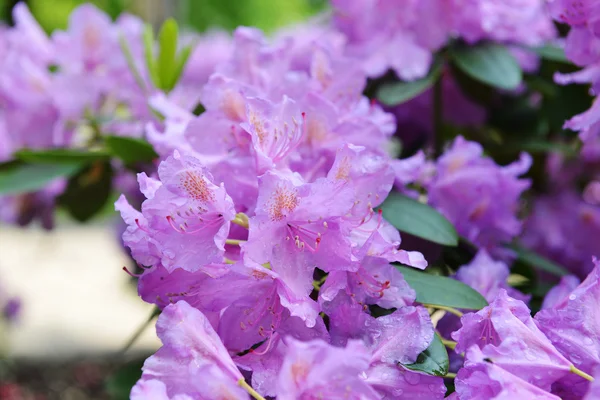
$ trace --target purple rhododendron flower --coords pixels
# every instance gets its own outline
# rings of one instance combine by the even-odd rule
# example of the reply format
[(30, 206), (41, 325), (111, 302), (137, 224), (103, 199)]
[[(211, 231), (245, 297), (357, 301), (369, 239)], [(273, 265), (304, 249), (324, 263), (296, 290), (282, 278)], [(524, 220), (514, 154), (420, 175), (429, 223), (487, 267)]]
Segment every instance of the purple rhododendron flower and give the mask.
[(435, 174), (426, 185), (429, 195), (429, 203), (435, 207), (453, 223), (459, 233), (484, 249), (492, 250), (501, 243), (509, 241), (521, 232), (521, 222), (517, 217), (520, 196), (530, 185), (529, 180), (517, 178), (528, 170), (532, 161), (528, 153), (522, 153), (520, 160), (502, 168), (492, 160), (483, 156), (483, 148), (477, 143), (467, 141), (459, 136), (447, 151), (438, 159)]
[[(163, 343), (162, 347), (144, 363), (142, 378), (132, 390), (132, 394), (140, 395), (146, 391), (157, 395), (165, 392), (172, 398), (176, 395), (187, 395), (191, 398), (212, 399), (225, 397), (242, 398), (246, 396), (245, 391), (236, 385), (242, 376), (208, 320), (203, 314), (183, 301), (182, 300), (164, 309), (157, 323), (157, 334)], [(163, 385), (154, 383), (160, 381)]]
[(479, 346), (486, 357), (491, 359), (494, 364), (545, 390), (549, 390), (552, 383), (570, 372), (571, 364), (553, 345), (535, 323), (527, 307), (523, 302), (510, 298), (504, 289), (501, 289), (496, 299), (490, 305), (475, 313), (465, 314), (461, 319), (462, 327), (451, 335), (457, 341), (456, 352), (464, 352), (472, 346)]
[[(578, 368), (587, 373), (593, 373), (594, 369), (600, 365), (600, 329), (598, 325), (597, 308), (600, 284), (600, 269), (598, 261), (594, 260), (595, 268), (584, 281), (567, 295), (550, 307), (542, 310), (536, 314), (535, 321), (539, 328), (550, 340), (556, 348)], [(583, 395), (587, 389), (588, 382), (580, 377), (572, 375), (561, 381), (556, 385), (562, 387), (555, 389), (562, 393), (574, 392), (574, 395)]]
[(474, 346), (467, 351), (465, 365), (458, 373), (455, 381), (456, 389), (456, 395), (454, 398), (459, 400), (520, 399), (558, 400), (560, 398), (526, 381), (517, 373), (511, 373), (494, 363), (487, 360), (485, 354), (476, 346)]

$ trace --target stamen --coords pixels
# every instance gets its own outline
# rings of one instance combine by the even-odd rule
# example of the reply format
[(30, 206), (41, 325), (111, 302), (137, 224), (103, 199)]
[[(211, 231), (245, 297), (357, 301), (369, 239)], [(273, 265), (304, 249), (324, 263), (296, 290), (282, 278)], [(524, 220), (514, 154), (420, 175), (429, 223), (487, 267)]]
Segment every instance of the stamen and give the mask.
[(126, 273), (132, 277), (137, 278), (139, 278), (143, 275), (141, 274), (135, 274), (128, 270), (129, 269), (125, 266), (124, 265), (122, 269), (126, 272)]

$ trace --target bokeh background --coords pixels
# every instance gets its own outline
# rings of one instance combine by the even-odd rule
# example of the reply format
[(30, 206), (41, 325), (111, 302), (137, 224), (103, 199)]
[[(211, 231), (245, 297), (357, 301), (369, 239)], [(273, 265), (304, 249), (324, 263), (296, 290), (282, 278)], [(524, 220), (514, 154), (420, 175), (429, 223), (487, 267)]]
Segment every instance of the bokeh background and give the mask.
[[(64, 215), (58, 215), (56, 227), (53, 231), (45, 231), (35, 225), (19, 228), (0, 225), (0, 292), (20, 298), (22, 309), (13, 325), (0, 327), (0, 400), (54, 399), (127, 399), (131, 385), (139, 378), (141, 362), (159, 346), (152, 324), (145, 324), (153, 309), (137, 298), (134, 282), (122, 269), (129, 261), (118, 242), (117, 216), (110, 205), (105, 211), (88, 224), (78, 224)], [(131, 12), (158, 27), (167, 17), (173, 17), (186, 29), (202, 32), (211, 29), (231, 31), (238, 25), (256, 26), (268, 33), (327, 11), (325, 0), (96, 0), (91, 2), (114, 17), (123, 12)], [(70, 12), (84, 1), (72, 0), (28, 0), (27, 4), (42, 27), (49, 33), (57, 29), (66, 28)], [(0, 0), (0, 18), (4, 24), (11, 24), (11, 10), (17, 1)], [(127, 351), (122, 350), (139, 329), (142, 334)]]

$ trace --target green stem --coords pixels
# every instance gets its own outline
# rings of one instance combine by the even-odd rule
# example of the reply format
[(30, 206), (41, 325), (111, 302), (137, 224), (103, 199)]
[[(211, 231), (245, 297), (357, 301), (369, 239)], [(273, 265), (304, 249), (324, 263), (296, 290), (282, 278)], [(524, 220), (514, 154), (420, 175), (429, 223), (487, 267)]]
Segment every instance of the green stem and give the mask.
[(456, 378), (456, 373), (448, 372), (447, 374), (443, 376), (443, 378), (447, 378), (452, 379)]
[(590, 375), (580, 370), (573, 365), (571, 365), (570, 370), (570, 372), (579, 376), (591, 382), (595, 381), (594, 380), (594, 378)]
[(431, 308), (442, 310), (450, 313), (455, 315), (459, 317), (463, 317), (463, 313), (458, 310), (454, 308), (440, 305), (429, 304), (427, 303), (422, 303), (422, 305), (426, 307)]
[(246, 242), (246, 240), (228, 239), (226, 239), (225, 243), (231, 245), (238, 245), (238, 246), (242, 243)]
[(457, 342), (449, 340), (448, 340), (441, 338), (442, 343), (447, 347), (453, 350), (454, 350), (457, 344)]
[(443, 120), (443, 96), (442, 77), (440, 76), (435, 83), (433, 89), (433, 116), (434, 134), (435, 134), (434, 141), (434, 149), (436, 158), (442, 154), (443, 150), (444, 141)]
[(127, 352), (131, 347), (139, 338), (146, 329), (151, 323), (154, 319), (154, 318), (160, 314), (160, 310), (155, 307), (152, 312), (148, 318), (134, 333), (123, 348), (120, 353), (123, 354)]
[(245, 389), (254, 399), (259, 400), (265, 400), (265, 398), (255, 391), (251, 386), (247, 384), (243, 378), (238, 381), (238, 385)]

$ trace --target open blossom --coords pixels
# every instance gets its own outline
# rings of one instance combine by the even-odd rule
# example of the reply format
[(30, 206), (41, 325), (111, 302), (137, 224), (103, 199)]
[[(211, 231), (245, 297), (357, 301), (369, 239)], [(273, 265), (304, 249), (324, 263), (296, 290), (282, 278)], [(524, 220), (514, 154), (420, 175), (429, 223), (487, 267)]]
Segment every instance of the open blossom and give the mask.
[(456, 352), (464, 352), (472, 346), (477, 346), (481, 348), (484, 355), (492, 360), (494, 364), (545, 390), (549, 390), (552, 383), (569, 373), (572, 364), (555, 348), (551, 342), (537, 326), (531, 316), (528, 308), (523, 302), (510, 298), (505, 290), (501, 289), (496, 299), (490, 305), (475, 313), (465, 314), (461, 319), (462, 327), (451, 335), (457, 341)]
[(453, 399), (462, 400), (483, 400), (494, 399), (498, 400), (521, 399), (559, 400), (560, 398), (528, 382), (521, 377), (519, 373), (511, 373), (496, 364), (488, 359), (477, 346), (472, 346), (466, 353), (465, 367), (458, 372), (455, 382), (456, 391)]
[(508, 242), (521, 232), (521, 222), (517, 216), (520, 196), (530, 185), (530, 180), (517, 178), (528, 170), (532, 161), (528, 153), (522, 153), (520, 159), (507, 166), (499, 166), (493, 160), (483, 156), (483, 148), (477, 143), (467, 141), (459, 136), (451, 146), (437, 161), (436, 173), (426, 185), (429, 196), (429, 203), (436, 208), (452, 222), (459, 233), (483, 248), (491, 250), (503, 242)]
[(132, 251), (133, 257), (143, 265), (151, 266), (160, 263), (168, 269), (182, 268), (191, 271), (197, 270), (204, 264), (222, 261), (225, 241), (229, 232), (230, 221), (235, 217), (234, 206), (224, 187), (215, 185), (209, 172), (195, 159), (176, 153), (160, 165), (158, 174), (160, 181), (149, 178), (144, 174), (140, 174), (139, 179), (140, 185), (147, 198), (142, 205), (142, 212), (134, 210), (123, 197), (115, 204), (129, 226), (124, 235), (124, 242)]
[(378, 394), (361, 378), (361, 373), (369, 367), (369, 352), (360, 341), (349, 341), (345, 348), (339, 348), (333, 347), (322, 341), (300, 342), (288, 339), (288, 350), (279, 375), (278, 386), (279, 390), (277, 399), (290, 400), (306, 398), (338, 398), (361, 399), (378, 399)]
[(204, 315), (184, 302), (180, 301), (164, 309), (157, 323), (157, 334), (163, 343), (162, 347), (144, 363), (142, 378), (132, 390), (132, 397), (152, 394), (158, 398), (165, 393), (170, 397), (163, 397), (171, 400), (177, 395), (184, 400), (183, 394), (195, 399), (211, 399), (222, 398), (243, 399), (247, 396), (244, 390), (237, 386), (237, 381), (244, 379), (217, 335)]
[(363, 65), (368, 75), (374, 77), (383, 75), (388, 69), (392, 69), (402, 80), (412, 80), (420, 78), (426, 74), (433, 59), (433, 53), (447, 43), (451, 38), (458, 37), (473, 44), (484, 39), (512, 44), (538, 45), (554, 37), (556, 33), (546, 9), (544, 0), (518, 0), (504, 1), (482, 0), (430, 0), (424, 1), (334, 0), (334, 26), (348, 37), (348, 52), (357, 58), (363, 60)]
[[(597, 322), (598, 318), (598, 312), (597, 308), (600, 284), (600, 270), (599, 263), (594, 259), (595, 267), (586, 279), (566, 296), (550, 307), (542, 310), (536, 314), (535, 320), (540, 330), (545, 333), (556, 348), (578, 368), (590, 374), (600, 365), (600, 329)], [(587, 389), (588, 382), (577, 376), (569, 376), (558, 383), (563, 396), (572, 391), (573, 395), (568, 398), (575, 398), (576, 394), (583, 395)]]

